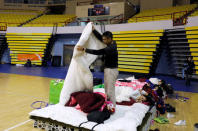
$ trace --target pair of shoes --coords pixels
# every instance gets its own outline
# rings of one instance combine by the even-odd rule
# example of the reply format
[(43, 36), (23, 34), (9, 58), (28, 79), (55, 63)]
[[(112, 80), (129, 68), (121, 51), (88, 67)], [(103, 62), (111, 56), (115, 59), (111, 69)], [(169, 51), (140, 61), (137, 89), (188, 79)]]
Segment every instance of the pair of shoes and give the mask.
[(180, 121), (173, 123), (178, 126), (186, 125), (186, 121), (184, 120), (178, 120)]
[(175, 115), (170, 113), (168, 113), (167, 116), (167, 118), (171, 118), (175, 117)]
[(158, 117), (153, 119), (155, 120), (155, 121), (161, 124), (164, 124), (169, 123), (169, 120), (163, 117)]

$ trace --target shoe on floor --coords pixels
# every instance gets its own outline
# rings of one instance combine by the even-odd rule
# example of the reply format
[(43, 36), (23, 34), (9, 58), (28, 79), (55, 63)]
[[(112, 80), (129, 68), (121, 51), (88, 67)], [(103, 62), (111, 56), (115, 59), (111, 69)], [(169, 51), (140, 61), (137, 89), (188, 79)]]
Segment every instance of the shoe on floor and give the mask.
[(180, 121), (173, 123), (178, 126), (186, 125), (186, 121), (184, 120), (178, 120)]
[(168, 113), (167, 116), (167, 118), (171, 118), (175, 117), (175, 115), (170, 113)]

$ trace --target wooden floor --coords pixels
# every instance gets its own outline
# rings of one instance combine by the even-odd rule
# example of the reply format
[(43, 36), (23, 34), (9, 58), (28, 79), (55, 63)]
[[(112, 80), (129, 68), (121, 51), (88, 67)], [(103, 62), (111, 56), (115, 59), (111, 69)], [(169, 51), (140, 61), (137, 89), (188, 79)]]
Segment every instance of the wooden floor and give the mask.
[[(187, 102), (183, 102), (175, 99), (168, 99), (166, 102), (176, 107), (176, 113), (172, 113), (175, 115), (175, 118), (171, 118), (169, 119), (170, 123), (168, 124), (159, 124), (155, 122), (151, 129), (155, 129), (156, 128), (160, 129), (160, 131), (194, 131), (194, 124), (197, 123), (198, 123), (198, 93), (194, 93), (180, 92), (176, 92), (180, 94), (178, 95), (184, 96), (190, 98)], [(177, 126), (173, 124), (176, 122), (180, 120), (186, 120), (186, 126)], [(165, 118), (167, 114), (165, 114), (164, 116)]]
[[(34, 129), (32, 125), (33, 125), (33, 121), (29, 120), (29, 115), (27, 114), (33, 110), (30, 105), (35, 101), (44, 101), (48, 102), (49, 90), (49, 83), (52, 78), (46, 78), (42, 77), (30, 76), (10, 74), (6, 74), (0, 73), (0, 127), (0, 131), (5, 131), (3, 130), (10, 131), (8, 130), (15, 131), (39, 131), (39, 129)], [(198, 93), (193, 93), (179, 92), (179, 94), (191, 98), (187, 102), (183, 102), (176, 100), (170, 99), (166, 102), (176, 107), (177, 112), (175, 114), (175, 118), (170, 119), (170, 124), (159, 124), (155, 123), (150, 129), (158, 128), (162, 131), (193, 131), (193, 127), (194, 123), (198, 122)], [(174, 122), (179, 120), (186, 120), (187, 124), (186, 126), (174, 126)]]

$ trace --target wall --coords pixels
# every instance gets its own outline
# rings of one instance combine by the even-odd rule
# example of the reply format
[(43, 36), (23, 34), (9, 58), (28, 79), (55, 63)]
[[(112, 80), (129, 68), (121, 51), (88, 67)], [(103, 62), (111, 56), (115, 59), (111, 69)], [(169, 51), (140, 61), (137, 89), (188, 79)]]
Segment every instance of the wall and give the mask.
[(125, 1), (124, 13), (124, 17), (128, 19), (129, 18), (136, 13), (135, 9), (132, 7), (126, 2)]
[(80, 37), (81, 34), (75, 33), (77, 34), (72, 34), (58, 35), (57, 37), (57, 41), (55, 43), (51, 54), (53, 55), (51, 56), (61, 56), (61, 66), (63, 66), (63, 53), (64, 45), (75, 45), (78, 41)]
[(190, 0), (177, 0), (176, 3), (178, 5), (185, 5), (190, 4)]
[(76, 12), (77, 0), (74, 0), (70, 1), (66, 1), (66, 5), (65, 14), (74, 14), (75, 16)]
[(133, 4), (136, 5), (140, 5), (140, 0), (127, 0), (129, 1)]
[(43, 28), (39, 27), (8, 27), (7, 29), (7, 33), (52, 33), (53, 27), (41, 27)]
[(173, 0), (140, 0), (140, 11), (142, 11), (150, 9), (163, 8), (172, 7), (173, 5)]
[[(124, 2), (117, 2), (113, 3), (103, 4), (105, 6), (109, 6), (110, 8), (110, 16), (116, 16), (114, 15), (124, 14)], [(77, 6), (76, 9), (76, 16), (79, 17), (88, 17), (88, 8), (92, 8), (95, 6), (93, 5), (86, 5), (82, 6)]]
[(195, 17), (188, 17), (188, 21), (187, 19), (188, 23), (184, 26), (187, 27), (194, 26), (198, 26), (198, 16), (193, 16)]

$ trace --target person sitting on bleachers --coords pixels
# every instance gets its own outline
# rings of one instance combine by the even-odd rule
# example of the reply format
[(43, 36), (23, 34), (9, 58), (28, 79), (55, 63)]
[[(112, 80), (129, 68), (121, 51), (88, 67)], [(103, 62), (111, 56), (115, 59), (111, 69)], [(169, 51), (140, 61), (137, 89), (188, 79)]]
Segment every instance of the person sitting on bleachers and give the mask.
[(31, 61), (29, 58), (24, 66), (27, 67), (31, 67), (32, 66)]

